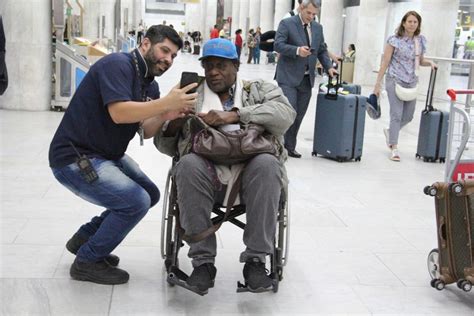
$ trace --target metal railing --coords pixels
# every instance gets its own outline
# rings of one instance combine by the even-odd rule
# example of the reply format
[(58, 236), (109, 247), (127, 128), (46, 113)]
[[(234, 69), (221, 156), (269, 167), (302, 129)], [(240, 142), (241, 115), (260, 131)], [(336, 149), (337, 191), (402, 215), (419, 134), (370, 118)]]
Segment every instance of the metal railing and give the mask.
[[(424, 57), (428, 59), (434, 61), (438, 63), (448, 63), (452, 64), (469, 65), (469, 72), (468, 83), (467, 87), (464, 88), (469, 89), (474, 89), (474, 60), (463, 59), (451, 58), (447, 58), (430, 56), (426, 56)], [(466, 109), (470, 108), (472, 97), (473, 96), (469, 94), (467, 95), (466, 96), (465, 107)]]

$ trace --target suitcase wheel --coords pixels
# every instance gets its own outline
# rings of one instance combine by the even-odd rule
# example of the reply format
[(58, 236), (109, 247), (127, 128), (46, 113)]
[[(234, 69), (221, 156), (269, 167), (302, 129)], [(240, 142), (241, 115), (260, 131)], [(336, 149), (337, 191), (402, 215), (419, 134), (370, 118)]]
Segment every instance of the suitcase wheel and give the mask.
[(437, 189), (434, 187), (430, 186), (426, 186), (423, 190), (423, 192), (427, 195), (432, 196), (436, 196), (437, 192)]
[(445, 163), (445, 158), (440, 158), (439, 161), (441, 163)]
[(414, 156), (418, 159), (422, 157), (418, 154), (417, 154)]
[(434, 280), (434, 285), (433, 287), (439, 291), (441, 291), (445, 288), (445, 284), (442, 280), (436, 279), (438, 280)]
[(312, 154), (312, 156), (316, 157), (317, 156), (317, 152), (313, 151)]
[(356, 157), (358, 158), (355, 158), (356, 163), (357, 161), (361, 161), (361, 157)]
[(462, 280), (458, 280), (457, 283), (458, 288), (459, 288), (466, 292), (470, 292), (472, 288), (472, 284), (471, 282), (467, 280), (461, 279)]
[(460, 184), (458, 183), (454, 183), (456, 184), (453, 184), (451, 189), (453, 193), (458, 194), (460, 194), (462, 192), (463, 188), (464, 187)]

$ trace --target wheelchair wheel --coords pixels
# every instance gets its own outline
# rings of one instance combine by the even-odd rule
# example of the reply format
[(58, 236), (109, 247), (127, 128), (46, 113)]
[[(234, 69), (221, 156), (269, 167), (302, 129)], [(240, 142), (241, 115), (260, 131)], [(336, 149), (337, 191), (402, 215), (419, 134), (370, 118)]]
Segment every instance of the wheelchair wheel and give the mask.
[(161, 254), (163, 259), (165, 259), (165, 263), (166, 271), (170, 271), (171, 266), (177, 267), (179, 266), (178, 253), (182, 243), (177, 230), (176, 227), (177, 201), (176, 188), (171, 175), (171, 168), (168, 173), (165, 189), (163, 203), (162, 221), (161, 242)]
[(165, 245), (168, 240), (170, 240), (169, 236), (171, 233), (173, 220), (170, 216), (169, 212), (170, 206), (170, 193), (172, 184), (171, 177), (171, 167), (168, 172), (163, 199), (162, 219), (161, 226), (161, 241), (160, 245), (161, 253), (162, 258), (165, 259), (167, 255), (167, 245)]
[(273, 272), (277, 280), (280, 281), (283, 279), (283, 267), (287, 264), (288, 258), (289, 231), (289, 212), (288, 197), (282, 189), (281, 200), (280, 198), (278, 217), (277, 221), (278, 221), (275, 249), (274, 256), (275, 263)]

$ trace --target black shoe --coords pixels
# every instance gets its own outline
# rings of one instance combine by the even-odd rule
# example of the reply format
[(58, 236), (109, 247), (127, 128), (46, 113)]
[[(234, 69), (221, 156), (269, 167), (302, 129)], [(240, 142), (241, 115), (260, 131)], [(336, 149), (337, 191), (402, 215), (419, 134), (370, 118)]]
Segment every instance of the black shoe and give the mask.
[(205, 294), (208, 292), (208, 289), (214, 287), (214, 283), (216, 274), (216, 269), (213, 263), (205, 263), (195, 268), (189, 277), (186, 281), (187, 284), (192, 287), (196, 287), (199, 291)]
[(265, 264), (261, 262), (256, 258), (253, 258), (245, 263), (243, 270), (243, 275), (248, 289), (252, 292), (262, 292), (270, 290), (273, 288), (273, 279), (267, 274), (267, 270), (265, 268)]
[[(87, 242), (88, 239), (86, 239), (82, 237), (77, 233), (76, 232), (66, 244), (66, 249), (73, 254), (77, 255), (77, 252), (82, 245)], [(109, 254), (104, 260), (105, 262), (114, 267), (118, 266), (120, 259), (117, 255)]]
[(96, 262), (80, 262), (76, 259), (71, 266), (70, 271), (70, 275), (73, 279), (83, 281), (87, 281), (100, 284), (112, 285), (119, 284), (127, 283), (129, 279), (129, 274), (125, 271), (121, 269), (111, 266), (104, 261)]
[(303, 156), (295, 150), (293, 150), (287, 149), (288, 153), (288, 156), (295, 158), (300, 158)]

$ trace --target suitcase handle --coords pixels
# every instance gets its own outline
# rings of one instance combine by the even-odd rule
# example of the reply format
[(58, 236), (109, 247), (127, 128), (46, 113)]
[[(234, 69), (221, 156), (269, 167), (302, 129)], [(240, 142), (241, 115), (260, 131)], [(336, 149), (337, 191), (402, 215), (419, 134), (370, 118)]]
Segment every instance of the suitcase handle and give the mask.
[[(327, 99), (333, 100), (337, 100), (338, 96), (338, 90), (340, 86), (339, 83), (339, 74), (336, 74), (336, 84), (334, 84), (332, 83), (332, 79), (333, 77), (328, 76), (328, 80), (327, 91), (325, 97)], [(332, 89), (334, 89), (332, 93), (330, 93)]]
[(427, 112), (435, 110), (432, 104), (436, 79), (437, 72), (437, 68), (435, 68), (431, 70), (430, 77), (427, 94), (425, 106), (425, 112)]
[(447, 241), (446, 240), (446, 227), (445, 218), (444, 216), (440, 216), (440, 223), (438, 231), (438, 235), (441, 241), (441, 248), (446, 248)]

